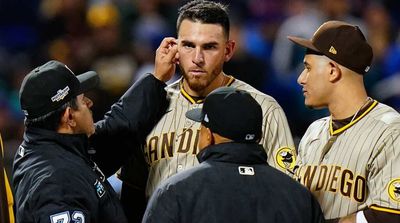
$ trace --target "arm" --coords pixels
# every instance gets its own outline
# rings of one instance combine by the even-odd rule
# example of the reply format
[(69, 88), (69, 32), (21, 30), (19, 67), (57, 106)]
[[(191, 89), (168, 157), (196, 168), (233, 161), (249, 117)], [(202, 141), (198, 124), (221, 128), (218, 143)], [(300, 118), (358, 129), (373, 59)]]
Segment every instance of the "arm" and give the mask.
[(268, 161), (269, 165), (274, 167), (284, 172), (287, 169), (293, 169), (296, 159), (296, 152), (294, 146), (293, 140), (289, 126), (285, 115), (281, 107), (275, 107), (277, 108), (272, 108), (265, 114), (264, 123), (264, 130), (263, 145), (266, 150), (268, 157)]
[(96, 151), (94, 159), (107, 177), (114, 173), (131, 158), (134, 153), (140, 153), (140, 151), (135, 151), (134, 148), (138, 148), (144, 142), (145, 138), (160, 119), (166, 111), (168, 104), (166, 97), (165, 85), (164, 81), (170, 80), (175, 71), (175, 59), (177, 56), (177, 47), (174, 38), (165, 38), (162, 42), (157, 50), (156, 54), (154, 75), (148, 74), (139, 80), (123, 95), (119, 101), (112, 106), (110, 111), (106, 113), (104, 119), (96, 123), (96, 133), (90, 138), (91, 145)]
[(98, 210), (98, 203), (96, 198), (91, 197), (87, 185), (81, 184), (82, 180), (70, 171), (67, 172), (58, 170), (58, 174), (70, 173), (65, 178), (59, 177), (42, 181), (37, 185), (33, 185), (31, 193), (31, 197), (24, 207), (18, 207), (17, 211), (19, 220), (21, 222), (36, 222), (40, 223), (57, 222), (79, 222), (78, 219), (82, 222), (94, 222), (98, 220), (93, 217), (99, 214), (95, 212)]

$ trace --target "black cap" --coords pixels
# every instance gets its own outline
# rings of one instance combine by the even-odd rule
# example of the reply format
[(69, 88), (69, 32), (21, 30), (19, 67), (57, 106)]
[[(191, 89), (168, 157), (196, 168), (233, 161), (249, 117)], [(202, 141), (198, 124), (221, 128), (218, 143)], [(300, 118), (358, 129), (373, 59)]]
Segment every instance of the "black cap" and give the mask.
[(77, 76), (64, 64), (60, 62), (52, 60), (32, 70), (24, 79), (21, 85), (20, 92), (20, 100), (21, 108), (25, 114), (26, 118), (31, 119), (38, 118), (56, 110), (76, 96), (96, 87), (99, 81), (99, 78), (95, 71), (90, 71)]
[(302, 46), (322, 54), (342, 65), (360, 74), (365, 74), (370, 68), (373, 56), (373, 52), (371, 47), (367, 42), (365, 37), (357, 25), (356, 26), (340, 21), (328, 21), (321, 25), (313, 35), (311, 40), (292, 36), (288, 36), (288, 39)]
[(200, 122), (212, 131), (222, 136), (230, 139), (236, 142), (248, 142), (250, 143), (257, 142), (261, 139), (262, 129), (262, 111), (261, 107), (251, 95), (245, 91), (236, 89), (231, 87), (222, 87), (216, 89), (207, 96), (204, 103), (203, 108), (197, 108), (186, 112), (186, 117), (197, 122)]

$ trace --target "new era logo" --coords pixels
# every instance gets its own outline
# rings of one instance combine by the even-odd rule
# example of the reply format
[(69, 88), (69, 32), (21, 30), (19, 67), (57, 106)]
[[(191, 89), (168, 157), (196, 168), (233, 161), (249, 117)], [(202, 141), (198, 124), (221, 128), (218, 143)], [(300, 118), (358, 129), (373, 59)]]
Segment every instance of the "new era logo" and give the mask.
[(329, 52), (336, 55), (337, 53), (336, 49), (332, 46), (331, 46), (329, 50)]

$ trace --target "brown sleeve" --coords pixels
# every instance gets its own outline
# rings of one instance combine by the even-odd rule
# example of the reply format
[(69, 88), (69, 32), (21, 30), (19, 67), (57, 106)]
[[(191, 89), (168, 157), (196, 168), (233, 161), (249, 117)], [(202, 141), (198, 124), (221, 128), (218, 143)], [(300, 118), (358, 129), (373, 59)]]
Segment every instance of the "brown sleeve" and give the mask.
[(368, 209), (364, 210), (364, 214), (366, 219), (367, 219), (368, 223), (376, 223), (380, 222), (391, 223), (399, 223), (400, 221), (400, 214), (397, 214), (395, 213), (400, 211), (398, 210), (393, 210), (393, 214), (390, 210), (392, 209), (388, 209), (386, 208), (384, 209), (389, 211), (380, 211), (372, 209)]

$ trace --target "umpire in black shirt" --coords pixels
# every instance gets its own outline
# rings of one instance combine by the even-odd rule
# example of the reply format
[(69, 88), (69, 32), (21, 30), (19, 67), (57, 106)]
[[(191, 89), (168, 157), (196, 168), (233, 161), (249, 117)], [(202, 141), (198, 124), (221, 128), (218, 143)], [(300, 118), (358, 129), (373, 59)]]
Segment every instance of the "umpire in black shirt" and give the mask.
[(262, 127), (262, 109), (252, 96), (247, 92), (228, 87), (223, 87), (215, 90), (206, 97), (203, 108), (194, 109), (185, 113), (188, 118), (201, 123), (198, 158), (200, 165), (179, 173), (168, 179), (153, 193), (146, 210), (143, 222), (178, 223), (218, 223), (223, 222), (232, 223), (236, 222), (305, 223), (317, 223), (325, 221), (318, 203), (307, 189), (283, 173), (267, 165), (267, 156), (264, 149), (258, 143), (261, 137)]
[[(170, 79), (170, 74), (156, 75), (147, 74), (128, 90), (118, 102), (114, 104), (103, 120), (94, 125), (90, 109), (92, 101), (83, 94), (95, 87), (99, 81), (96, 73), (92, 71), (76, 76), (72, 72), (67, 66), (57, 61), (51, 61), (31, 71), (24, 79), (20, 91), (20, 103), (26, 117), (25, 122), (26, 128), (23, 141), (16, 153), (13, 169), (13, 182), (15, 194), (16, 214), (16, 221), (21, 223), (40, 222), (62, 223), (75, 222), (116, 222), (123, 223), (127, 220), (116, 194), (106, 179), (120, 167), (129, 157), (133, 151), (128, 150), (126, 144), (142, 143), (145, 137), (164, 113), (168, 103), (166, 99), (165, 85), (164, 81)], [(92, 147), (97, 148), (97, 155)], [(93, 159), (98, 160), (97, 165)]]

